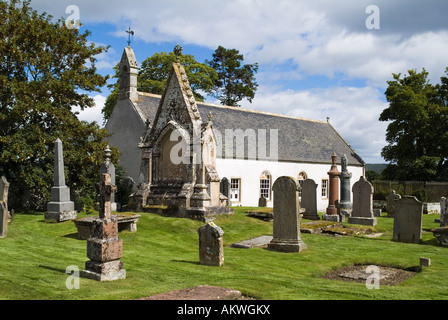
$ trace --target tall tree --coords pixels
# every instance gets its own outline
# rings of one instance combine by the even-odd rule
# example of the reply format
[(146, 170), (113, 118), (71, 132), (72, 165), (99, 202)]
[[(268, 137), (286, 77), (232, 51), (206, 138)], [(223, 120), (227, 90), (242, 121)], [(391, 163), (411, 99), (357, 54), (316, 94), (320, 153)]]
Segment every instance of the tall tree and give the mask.
[[(448, 178), (448, 125), (447, 88), (448, 80), (446, 76), (441, 78), (441, 84), (432, 85), (428, 79), (428, 72), (424, 70), (419, 73), (415, 70), (408, 70), (409, 74), (403, 77), (399, 74), (393, 74), (394, 81), (388, 81), (388, 87), (385, 93), (390, 106), (381, 113), (379, 120), (390, 122), (387, 128), (386, 137), (388, 145), (383, 148), (382, 155), (390, 164), (383, 173), (388, 179), (403, 180), (444, 180)], [(444, 72), (448, 75), (448, 69)]]
[(245, 57), (235, 49), (227, 49), (221, 46), (219, 46), (214, 52), (212, 61), (206, 61), (206, 63), (217, 71), (218, 78), (211, 93), (214, 97), (220, 100), (221, 104), (231, 106), (240, 106), (238, 103), (246, 97), (250, 103), (253, 99), (258, 86), (255, 79), (255, 74), (258, 70), (258, 63), (241, 65)]
[[(208, 65), (197, 62), (193, 55), (184, 55), (179, 52), (177, 56), (174, 52), (163, 52), (154, 54), (143, 61), (139, 70), (138, 79), (138, 91), (156, 94), (163, 94), (172, 64), (176, 62), (179, 56), (179, 61), (184, 67), (196, 101), (204, 101), (204, 94), (212, 89), (217, 77), (216, 71)], [(114, 78), (117, 78), (117, 82), (107, 86), (112, 91), (106, 100), (105, 106), (102, 111), (105, 121), (109, 118), (117, 102), (118, 94), (118, 85), (119, 71), (118, 65), (114, 68), (115, 72)]]
[[(106, 78), (96, 73), (95, 56), (108, 49), (88, 42), (89, 32), (80, 33), (77, 28), (69, 29), (61, 18), (54, 23), (51, 16), (45, 13), (41, 14), (31, 8), (29, 0), (0, 1), (0, 15), (2, 19), (0, 26), (0, 54), (2, 58), (0, 65), (0, 174), (5, 175), (11, 183), (12, 199), (32, 209), (44, 209), (44, 205), (49, 199), (49, 192), (53, 182), (54, 141), (59, 138), (63, 141), (67, 180), (67, 184), (72, 187), (72, 191), (80, 195), (94, 191), (93, 185), (98, 179), (98, 171), (106, 144), (107, 132), (94, 123), (80, 122), (71, 107), (78, 106), (82, 109), (94, 106), (94, 101), (87, 92), (98, 91), (106, 82)], [(118, 153), (115, 149), (115, 160)]]

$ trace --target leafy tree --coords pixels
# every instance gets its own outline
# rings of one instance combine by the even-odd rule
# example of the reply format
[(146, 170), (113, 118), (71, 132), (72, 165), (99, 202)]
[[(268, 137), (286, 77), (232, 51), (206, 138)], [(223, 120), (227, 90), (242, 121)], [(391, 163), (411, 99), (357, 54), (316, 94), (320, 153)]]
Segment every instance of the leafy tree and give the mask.
[(207, 64), (215, 69), (218, 74), (218, 78), (211, 93), (214, 97), (220, 100), (221, 104), (231, 106), (241, 106), (238, 104), (242, 99), (247, 98), (249, 102), (252, 102), (258, 85), (255, 80), (254, 74), (258, 71), (258, 63), (241, 65), (244, 59), (237, 49), (227, 49), (221, 46), (219, 46), (214, 52), (212, 61), (206, 61)]
[[(177, 62), (177, 57), (174, 52), (163, 52), (154, 54), (143, 61), (139, 70), (138, 79), (138, 91), (145, 92), (156, 94), (163, 94), (170, 71), (173, 63)], [(196, 62), (194, 55), (179, 55), (179, 61), (184, 67), (196, 101), (204, 101), (204, 97), (202, 94), (211, 90), (217, 78), (216, 71), (208, 65)], [(102, 111), (105, 121), (110, 117), (118, 99), (119, 84), (117, 79), (117, 82), (108, 85), (108, 88), (112, 90), (110, 95), (107, 97), (105, 105)], [(119, 65), (114, 67), (115, 73), (114, 78), (119, 79)]]
[[(388, 87), (385, 93), (389, 106), (380, 115), (379, 121), (390, 121), (386, 134), (388, 145), (383, 148), (382, 155), (390, 164), (383, 172), (385, 178), (395, 180), (444, 180), (448, 178), (448, 113), (447, 96), (448, 80), (446, 76), (441, 78), (441, 84), (434, 85), (429, 82), (427, 73), (424, 68), (420, 74), (414, 70), (408, 70), (409, 74), (403, 77), (399, 74), (393, 74), (394, 81), (388, 81)], [(448, 75), (448, 67), (444, 74)]]
[[(0, 64), (0, 174), (4, 175), (11, 183), (11, 199), (17, 204), (34, 209), (43, 209), (50, 198), (49, 192), (53, 184), (54, 142), (58, 137), (63, 141), (66, 182), (71, 188), (72, 192), (80, 196), (94, 193), (93, 185), (98, 179), (99, 165), (102, 161), (108, 133), (95, 123), (80, 122), (72, 110), (72, 106), (78, 106), (82, 109), (94, 106), (94, 100), (86, 93), (92, 91), (100, 91), (100, 87), (106, 84), (106, 78), (96, 73), (95, 56), (108, 49), (88, 43), (89, 32), (80, 33), (76, 28), (68, 29), (62, 19), (54, 23), (51, 16), (45, 13), (41, 14), (31, 8), (29, 0), (0, 1), (0, 15), (2, 19), (0, 26), (0, 53), (3, 58)], [(114, 157), (116, 162), (118, 153), (115, 148)]]

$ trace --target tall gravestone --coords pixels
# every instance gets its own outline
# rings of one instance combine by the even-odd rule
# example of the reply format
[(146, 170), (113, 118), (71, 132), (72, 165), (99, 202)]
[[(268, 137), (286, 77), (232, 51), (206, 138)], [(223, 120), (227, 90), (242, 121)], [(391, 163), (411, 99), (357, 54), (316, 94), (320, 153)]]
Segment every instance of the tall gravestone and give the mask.
[(54, 185), (51, 189), (51, 202), (47, 203), (47, 210), (44, 215), (46, 221), (55, 221), (59, 222), (63, 221), (72, 220), (78, 216), (74, 206), (74, 202), (70, 201), (70, 190), (68, 186), (66, 186), (65, 179), (63, 152), (62, 141), (58, 138), (54, 145), (54, 151), (55, 155), (54, 164)]
[(301, 207), (305, 209), (303, 214), (303, 218), (313, 220), (319, 220), (320, 218), (317, 212), (317, 185), (313, 179), (307, 179), (303, 181), (301, 186), (302, 190), (301, 195), (302, 193), (301, 200)]
[(440, 204), (441, 211), (440, 216), (440, 227), (444, 227), (448, 225), (448, 202), (446, 198), (445, 197), (441, 197)]
[(387, 216), (389, 217), (393, 217), (395, 212), (395, 201), (401, 199), (401, 196), (398, 194), (396, 194), (395, 190), (392, 190), (386, 197), (386, 206)]
[(411, 243), (420, 243), (421, 239), (422, 231), (423, 203), (413, 196), (405, 196), (407, 195), (401, 197), (401, 199), (395, 201), (395, 208), (393, 232), (393, 240), (400, 242)]
[(354, 184), (352, 189), (353, 193), (353, 206), (352, 210), (351, 215), (348, 219), (348, 223), (357, 224), (368, 225), (373, 226), (377, 224), (377, 220), (374, 216), (373, 207), (373, 197), (374, 189), (370, 182), (367, 181), (364, 176), (361, 176), (359, 180)]
[(123, 268), (123, 263), (120, 259), (122, 256), (122, 241), (118, 236), (118, 225), (117, 218), (111, 215), (111, 194), (116, 191), (116, 186), (111, 184), (111, 180), (110, 175), (106, 173), (101, 175), (101, 183), (96, 185), (97, 189), (100, 194), (100, 203), (99, 218), (94, 220), (91, 235), (87, 242), (87, 256), (90, 260), (86, 262), (82, 275), (86, 278), (93, 279), (99, 281), (111, 281), (126, 278), (126, 272)]
[(335, 151), (332, 156), (332, 165), (330, 169), (327, 173), (329, 177), (329, 185), (328, 206), (326, 210), (326, 213), (322, 216), (322, 220), (331, 221), (343, 222), (345, 220), (345, 216), (341, 215), (339, 208), (338, 198), (339, 196), (339, 177), (341, 173), (338, 171), (336, 163), (337, 157)]
[(341, 163), (340, 186), (340, 193), (339, 208), (341, 214), (347, 217), (351, 215), (352, 206), (351, 199), (350, 180), (353, 174), (347, 170), (348, 161), (345, 153), (341, 158)]
[(3, 175), (0, 180), (0, 238), (3, 238), (7, 236), (8, 220), (8, 199), (9, 187), (9, 183)]
[(273, 185), (273, 194), (274, 192), (273, 207), (274, 218), (273, 225), (273, 240), (268, 244), (268, 249), (283, 252), (300, 252), (306, 248), (306, 244), (301, 240), (300, 231), (300, 214), (299, 191), (301, 187), (297, 181), (292, 177), (282, 176), (277, 179)]
[(222, 229), (212, 222), (210, 222), (203, 226), (198, 229), (199, 239), (199, 252), (200, 264), (214, 266), (219, 266), (223, 265), (224, 261), (223, 244), (223, 235), (224, 233)]
[(223, 177), (220, 182), (220, 193), (226, 197), (228, 206), (231, 206), (230, 195), (230, 184), (229, 180), (225, 177)]
[[(104, 151), (105, 153), (105, 159), (103, 163), (101, 164), (100, 169), (100, 178), (102, 174), (106, 173), (110, 174), (111, 180), (112, 185), (115, 185), (116, 181), (115, 167), (111, 160), (111, 151), (109, 146), (108, 145)], [(117, 208), (117, 204), (115, 201), (115, 193), (111, 193), (111, 210), (116, 212)]]

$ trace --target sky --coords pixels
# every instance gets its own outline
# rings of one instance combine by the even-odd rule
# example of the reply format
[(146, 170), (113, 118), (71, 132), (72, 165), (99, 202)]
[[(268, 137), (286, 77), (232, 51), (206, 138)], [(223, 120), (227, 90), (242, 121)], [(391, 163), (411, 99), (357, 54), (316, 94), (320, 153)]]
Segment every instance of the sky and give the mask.
[[(111, 49), (97, 57), (96, 65), (100, 74), (114, 74), (113, 68), (119, 61), (128, 39), (126, 31), (130, 27), (134, 32), (131, 45), (139, 63), (157, 52), (170, 52), (178, 44), (182, 45), (184, 54), (192, 54), (200, 63), (210, 59), (217, 46), (238, 50), (244, 57), (244, 63), (259, 63), (259, 69), (255, 77), (259, 85), (252, 103), (244, 99), (241, 103), (243, 108), (295, 116), (313, 120), (329, 121), (366, 163), (385, 163), (380, 151), (387, 143), (385, 139), (387, 123), (378, 120), (381, 113), (388, 105), (384, 93), (393, 73), (407, 74), (408, 70), (428, 71), (430, 83), (439, 83), (448, 64), (448, 0), (340, 0), (336, 1), (326, 0), (305, 1), (299, 0), (124, 0), (31, 0), (31, 6), (39, 12), (46, 12), (57, 18), (70, 19), (78, 15), (82, 24), (80, 31), (89, 30), (92, 34), (88, 39), (98, 45), (109, 45)], [(80, 120), (103, 122), (101, 111), (109, 92), (105, 86), (100, 93), (91, 93), (97, 106), (79, 113)], [(207, 97), (206, 102), (220, 104), (213, 97)]]

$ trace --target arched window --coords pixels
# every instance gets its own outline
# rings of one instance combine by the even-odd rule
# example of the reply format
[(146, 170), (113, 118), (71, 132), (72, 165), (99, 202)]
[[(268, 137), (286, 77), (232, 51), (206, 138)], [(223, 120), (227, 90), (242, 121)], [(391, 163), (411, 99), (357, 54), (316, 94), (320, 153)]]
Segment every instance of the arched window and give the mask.
[[(298, 176), (298, 181), (300, 186), (302, 187), (303, 182), (307, 179), (307, 175), (306, 172), (302, 171), (301, 171)], [(300, 189), (299, 194), (300, 199), (302, 194), (301, 190)]]
[(263, 171), (263, 172), (260, 176), (260, 197), (264, 196), (267, 200), (271, 200), (271, 186), (272, 178), (271, 174), (267, 171)]

